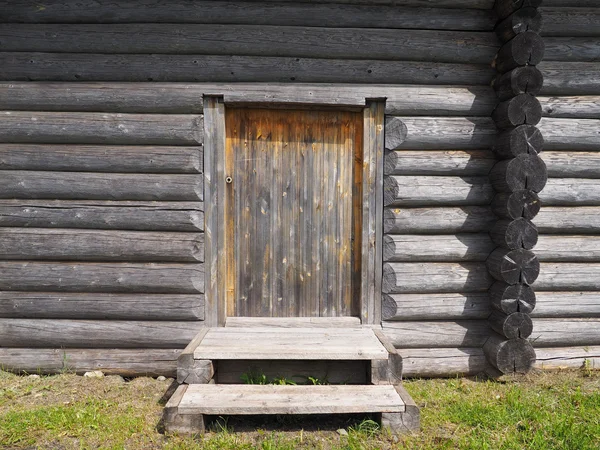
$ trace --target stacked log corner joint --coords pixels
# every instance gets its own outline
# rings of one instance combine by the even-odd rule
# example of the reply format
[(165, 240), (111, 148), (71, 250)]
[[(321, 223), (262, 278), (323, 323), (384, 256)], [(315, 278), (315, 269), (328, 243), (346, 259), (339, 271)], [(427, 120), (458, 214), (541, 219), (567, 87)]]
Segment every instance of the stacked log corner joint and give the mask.
[(497, 246), (487, 259), (487, 269), (496, 281), (490, 288), (490, 299), (493, 311), (488, 319), (493, 332), (484, 345), (486, 359), (503, 374), (529, 372), (537, 358), (529, 339), (534, 329), (529, 315), (535, 306), (536, 298), (531, 286), (538, 277), (540, 267), (538, 259), (532, 251), (538, 240), (538, 230), (531, 221), (540, 209), (539, 193), (548, 180), (546, 166), (538, 154), (543, 149), (543, 137), (536, 125), (541, 121), (542, 109), (536, 95), (541, 91), (543, 76), (536, 66), (543, 59), (544, 43), (539, 34), (542, 22), (538, 7), (542, 0), (497, 0), (494, 8), (499, 20), (494, 30), (502, 43), (493, 64), (498, 73), (493, 83), (499, 102), (491, 115), (499, 131), (492, 148), (498, 161), (491, 170), (489, 176), (496, 193), (491, 206), (498, 219), (489, 233)]

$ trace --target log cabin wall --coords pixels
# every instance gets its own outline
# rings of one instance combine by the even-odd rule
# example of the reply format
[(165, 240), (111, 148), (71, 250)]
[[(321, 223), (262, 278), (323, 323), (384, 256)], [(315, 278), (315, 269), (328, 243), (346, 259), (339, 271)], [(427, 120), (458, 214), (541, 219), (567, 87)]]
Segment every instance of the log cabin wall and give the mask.
[[(174, 373), (176, 355), (203, 323), (202, 94), (225, 94), (225, 101), (321, 102), (348, 105), (361, 99), (386, 97), (383, 327), (404, 355), (405, 376), (440, 376), (478, 372), (487, 367), (482, 347), (489, 334), (489, 278), (484, 261), (494, 247), (487, 234), (496, 219), (489, 206), (494, 194), (487, 175), (495, 161), (490, 149), (497, 131), (490, 116), (497, 102), (491, 84), (495, 71), (489, 66), (500, 44), (494, 34), (493, 0), (385, 1), (292, 2), (166, 2), (143, 0), (127, 2), (62, 0), (39, 8), (38, 1), (0, 1), (0, 170), (0, 249), (0, 364), (19, 370), (101, 369), (129, 373)], [(541, 362), (575, 355), (574, 365), (583, 363), (583, 345), (598, 345), (598, 302), (593, 290), (600, 290), (600, 251), (588, 251), (600, 229), (599, 167), (594, 153), (598, 148), (600, 79), (598, 57), (599, 9), (593, 2), (574, 9), (568, 0), (547, 0), (543, 8), (546, 57), (538, 67), (546, 79), (540, 98), (545, 116), (539, 126), (546, 140), (545, 159), (551, 179), (541, 195), (546, 206), (535, 220), (541, 234), (536, 251), (542, 263), (534, 321), (536, 350)]]

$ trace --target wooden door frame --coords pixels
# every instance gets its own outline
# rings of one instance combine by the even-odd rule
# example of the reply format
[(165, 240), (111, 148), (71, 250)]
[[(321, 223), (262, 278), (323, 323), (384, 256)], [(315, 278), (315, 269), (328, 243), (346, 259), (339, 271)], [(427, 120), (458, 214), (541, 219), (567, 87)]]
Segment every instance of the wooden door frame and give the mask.
[[(224, 326), (226, 319), (226, 290), (227, 286), (226, 235), (224, 228), (226, 213), (225, 209), (226, 187), (225, 154), (226, 144), (225, 121), (225, 104), (223, 96), (205, 95), (203, 100), (204, 116), (204, 204), (205, 228), (205, 325), (211, 327)], [(362, 324), (381, 324), (382, 245), (383, 225), (383, 171), (385, 99), (365, 99), (363, 114), (363, 160), (361, 278), (360, 318)], [(303, 107), (329, 107), (333, 105), (315, 102)], [(266, 108), (275, 106), (269, 103), (258, 105)]]

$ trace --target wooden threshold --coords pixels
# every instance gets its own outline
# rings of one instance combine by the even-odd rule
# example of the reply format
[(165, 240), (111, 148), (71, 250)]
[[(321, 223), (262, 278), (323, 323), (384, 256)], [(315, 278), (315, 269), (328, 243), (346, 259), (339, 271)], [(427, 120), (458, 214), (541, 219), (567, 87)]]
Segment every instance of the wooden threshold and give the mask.
[(287, 318), (271, 317), (228, 317), (226, 321), (226, 327), (269, 327), (292, 328), (304, 327), (309, 328), (322, 328), (345, 327), (359, 327), (361, 324), (360, 318), (356, 317), (291, 317)]
[(393, 386), (367, 386), (335, 385), (303, 386), (259, 385), (189, 385), (178, 406), (178, 414), (235, 415), (276, 414), (330, 414), (400, 412), (405, 412), (405, 403)]
[(217, 360), (232, 359), (255, 360), (388, 360), (388, 352), (370, 328), (320, 328), (238, 327), (210, 328), (194, 350), (194, 360)]

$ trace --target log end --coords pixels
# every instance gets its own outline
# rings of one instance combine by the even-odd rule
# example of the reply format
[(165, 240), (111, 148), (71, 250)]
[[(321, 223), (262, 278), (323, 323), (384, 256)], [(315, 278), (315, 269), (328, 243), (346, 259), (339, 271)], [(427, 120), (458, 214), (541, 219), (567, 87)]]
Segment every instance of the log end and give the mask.
[(397, 304), (393, 297), (387, 294), (382, 294), (382, 320), (388, 320), (393, 319), (397, 314)]
[(385, 138), (384, 143), (385, 149), (389, 151), (394, 150), (398, 148), (403, 144), (407, 137), (408, 131), (407, 127), (401, 119), (397, 117), (387, 116), (385, 122)]

